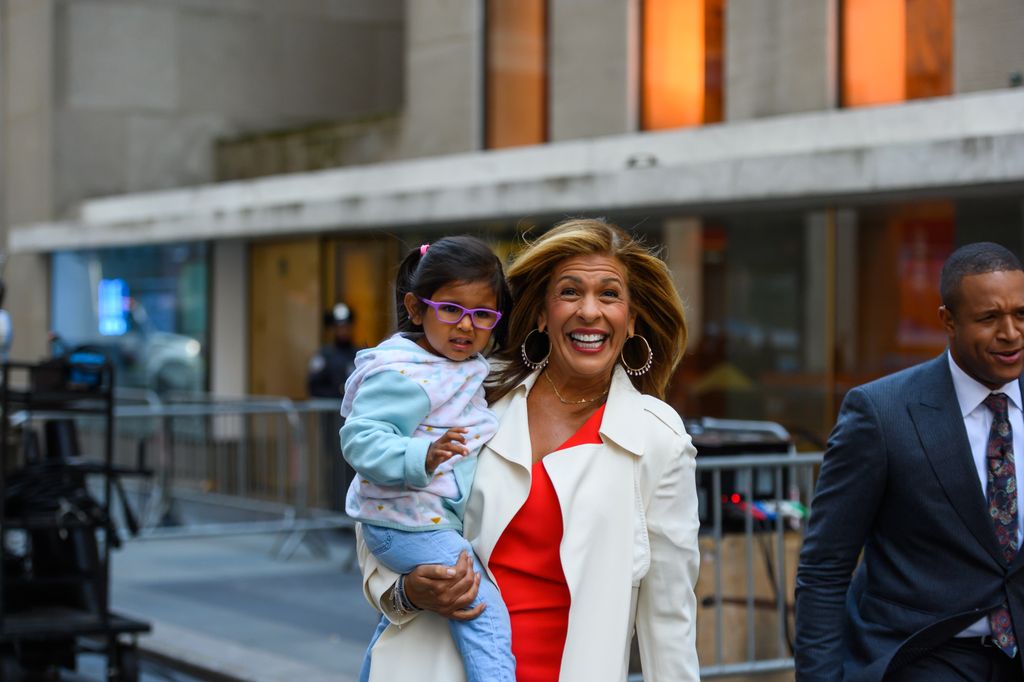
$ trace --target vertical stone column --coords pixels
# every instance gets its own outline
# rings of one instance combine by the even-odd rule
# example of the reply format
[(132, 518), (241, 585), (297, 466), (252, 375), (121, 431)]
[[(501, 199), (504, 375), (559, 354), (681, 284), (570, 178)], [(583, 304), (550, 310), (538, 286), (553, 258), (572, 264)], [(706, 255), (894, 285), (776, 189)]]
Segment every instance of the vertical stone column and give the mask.
[(703, 284), (702, 221), (696, 217), (676, 217), (664, 220), (665, 258), (684, 303), (686, 313), (688, 336), (687, 349), (689, 353), (699, 347), (703, 326), (702, 321)]
[(549, 120), (551, 141), (621, 134), (632, 131), (635, 126), (636, 70), (636, 39), (630, 32), (637, 29), (635, 0), (549, 0)]
[(826, 294), (831, 290), (826, 280), (835, 274), (829, 271), (829, 264), (826, 259), (828, 236), (827, 231), (831, 229), (830, 217), (826, 211), (812, 211), (804, 215), (804, 257), (803, 270), (805, 278), (803, 309), (804, 313), (803, 345), (804, 349), (803, 370), (808, 373), (823, 372), (826, 368), (827, 354), (831, 352), (828, 342), (833, 332), (826, 327), (830, 320), (827, 309), (832, 303), (827, 300)]
[(1024, 76), (1024, 8), (1019, 0), (955, 0), (953, 14), (953, 67), (954, 71), (953, 86), (954, 93), (962, 93), (1008, 87), (1015, 74)]
[(406, 3), (405, 72), (405, 107), (401, 151), (402, 157), (419, 157), (473, 151), (481, 148), (484, 98), (483, 67), (483, 0), (415, 0)]
[(836, 0), (778, 0), (774, 2), (759, 0), (728, 0), (726, 10), (725, 98), (726, 120), (733, 121), (783, 114), (832, 108), (836, 103), (835, 70), (837, 49), (836, 32)]
[[(55, 5), (54, 0), (1, 0), (3, 4), (2, 29), (2, 95), (3, 109), (0, 119), (2, 133), (3, 183), (1, 227), (2, 249), (5, 253), (8, 230), (11, 225), (53, 220), (54, 162), (53, 128), (54, 112), (54, 27)], [(47, 353), (46, 333), (49, 325), (49, 257), (40, 255), (25, 254), (10, 257), (2, 274), (7, 287), (4, 306), (11, 314), (14, 337), (11, 359), (35, 360)]]
[(235, 396), (248, 394), (248, 368), (249, 332), (248, 309), (249, 293), (248, 289), (249, 275), (247, 242), (243, 240), (220, 240), (212, 244), (211, 265), (211, 305), (209, 313), (209, 348), (205, 350), (209, 370), (210, 393)]

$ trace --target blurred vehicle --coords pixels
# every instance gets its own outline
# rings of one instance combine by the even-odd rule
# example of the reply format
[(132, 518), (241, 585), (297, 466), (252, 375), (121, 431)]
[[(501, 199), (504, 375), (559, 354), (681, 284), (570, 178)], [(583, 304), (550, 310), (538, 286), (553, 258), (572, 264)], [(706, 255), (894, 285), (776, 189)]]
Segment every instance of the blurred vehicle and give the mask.
[(193, 337), (159, 330), (146, 313), (144, 306), (136, 300), (129, 298), (124, 307), (123, 319), (113, 334), (95, 336), (91, 338), (54, 338), (65, 352), (98, 352), (109, 359), (115, 367), (117, 384), (121, 386), (149, 389), (162, 394), (170, 392), (194, 392), (203, 390), (204, 370), (201, 343)]

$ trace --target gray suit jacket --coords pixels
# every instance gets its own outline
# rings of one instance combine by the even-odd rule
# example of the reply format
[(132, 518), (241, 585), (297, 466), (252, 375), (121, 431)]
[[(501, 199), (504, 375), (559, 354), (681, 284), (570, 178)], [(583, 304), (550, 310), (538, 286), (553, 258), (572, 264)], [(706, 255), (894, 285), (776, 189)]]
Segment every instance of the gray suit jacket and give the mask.
[(977, 475), (945, 353), (938, 358), (852, 390), (845, 398), (822, 465), (797, 575), (796, 594), (796, 680), (864, 682), (880, 680), (886, 672), (952, 636), (1005, 600), (1016, 623), (1024, 623), (1024, 551), (1010, 565), (1002, 558), (987, 513), (987, 503)]

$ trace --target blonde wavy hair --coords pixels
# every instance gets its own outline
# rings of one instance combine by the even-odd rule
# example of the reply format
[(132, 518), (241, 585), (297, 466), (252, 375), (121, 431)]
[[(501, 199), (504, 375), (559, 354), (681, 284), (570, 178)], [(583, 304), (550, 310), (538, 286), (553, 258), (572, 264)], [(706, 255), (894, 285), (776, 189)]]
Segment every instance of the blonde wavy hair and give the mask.
[[(602, 219), (573, 218), (562, 222), (530, 244), (516, 256), (507, 273), (514, 303), (508, 324), (507, 346), (496, 356), (501, 362), (488, 384), (488, 400), (493, 402), (506, 394), (532, 372), (521, 357), (520, 350), (530, 332), (537, 328), (537, 321), (545, 303), (547, 289), (553, 272), (562, 261), (578, 256), (605, 255), (618, 259), (625, 268), (631, 309), (636, 314), (635, 333), (647, 339), (653, 354), (653, 365), (648, 373), (630, 378), (639, 392), (663, 398), (667, 384), (685, 349), (687, 332), (683, 306), (666, 265), (641, 242), (613, 224)], [(639, 367), (647, 360), (642, 344), (628, 344), (640, 347), (624, 351), (630, 366)]]

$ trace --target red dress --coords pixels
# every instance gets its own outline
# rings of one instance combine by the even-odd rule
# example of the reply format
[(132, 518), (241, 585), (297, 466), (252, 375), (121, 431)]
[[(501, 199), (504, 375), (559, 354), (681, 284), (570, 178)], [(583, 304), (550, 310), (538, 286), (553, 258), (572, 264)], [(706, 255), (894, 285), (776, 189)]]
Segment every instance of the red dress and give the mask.
[[(516, 682), (550, 682), (559, 678), (560, 664), (567, 633), (570, 596), (563, 571), (559, 551), (563, 534), (562, 513), (555, 490), (542, 462), (533, 463), (531, 489), (527, 500), (500, 537), (490, 557), (488, 565), (495, 578), (510, 614), (512, 637), (512, 651), (516, 658)], [(554, 452), (589, 443), (601, 444), (599, 433), (604, 407), (600, 406), (580, 429)]]

